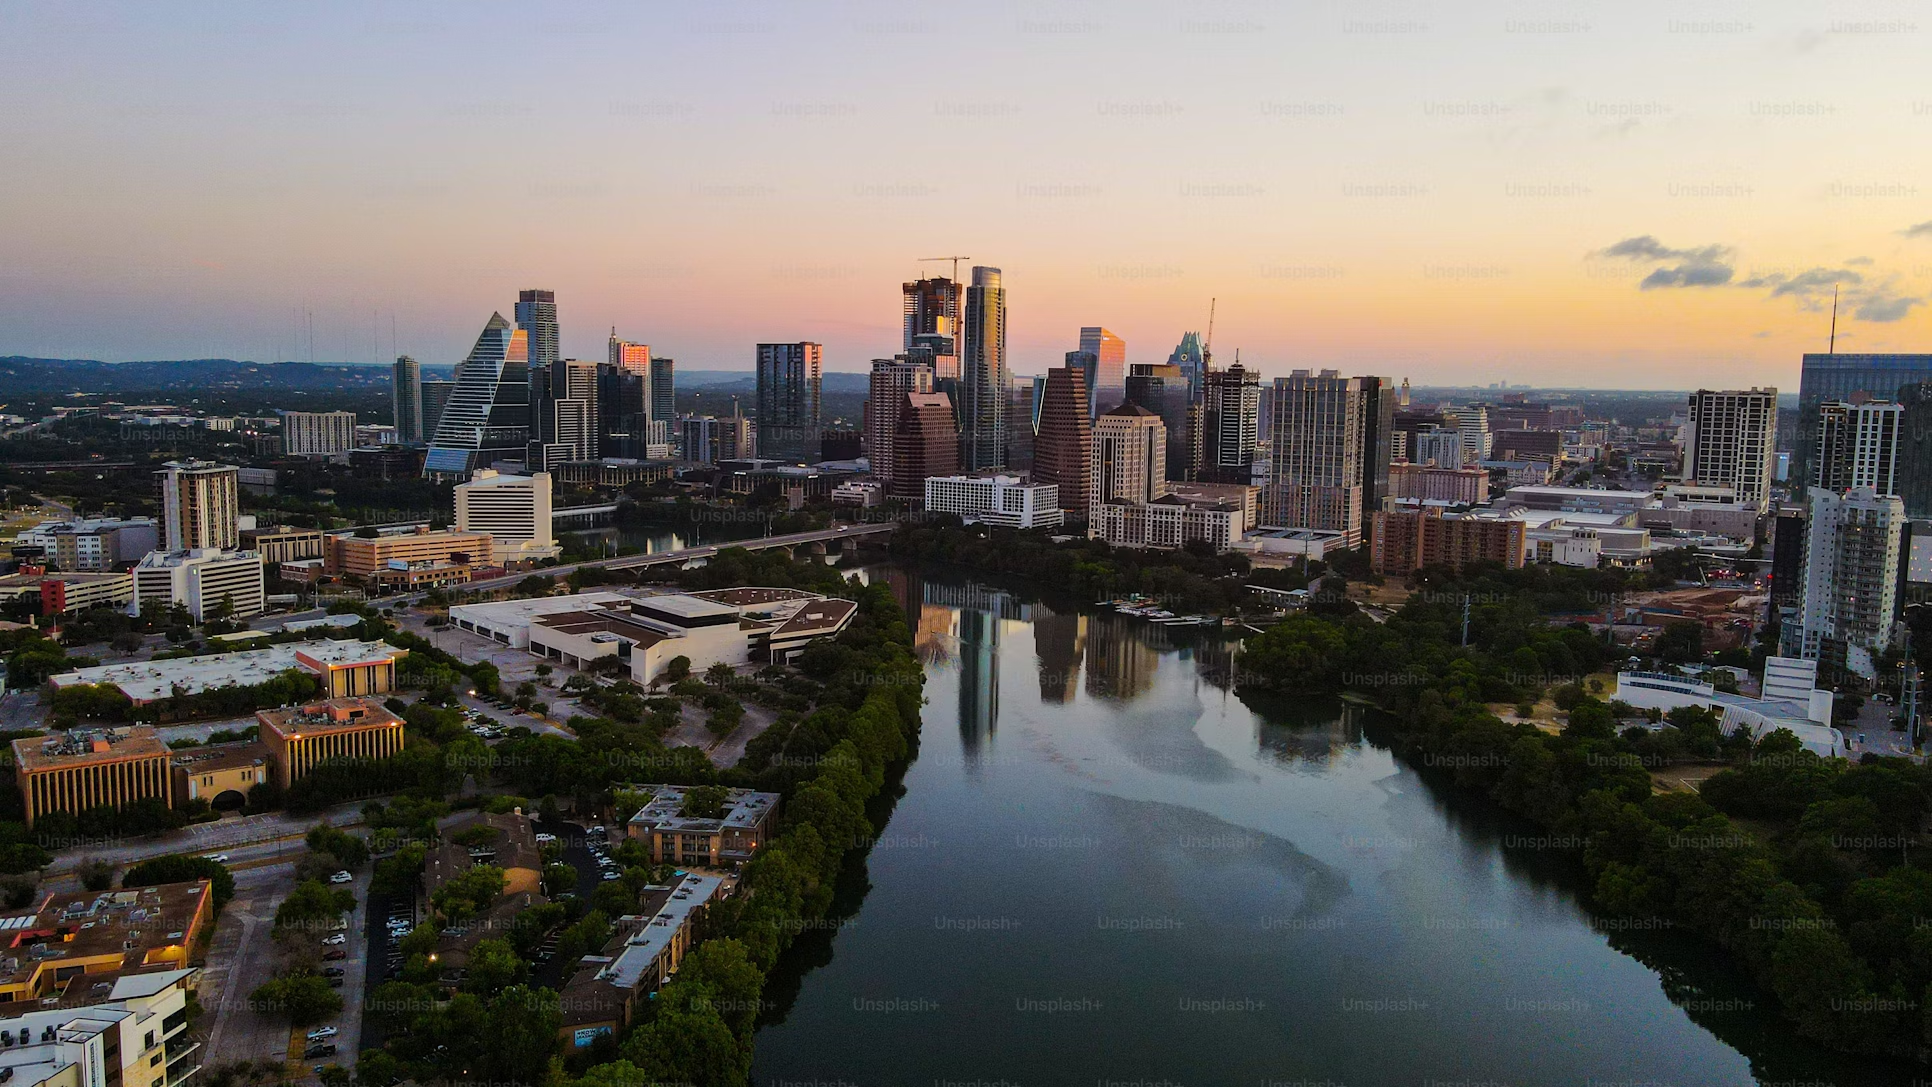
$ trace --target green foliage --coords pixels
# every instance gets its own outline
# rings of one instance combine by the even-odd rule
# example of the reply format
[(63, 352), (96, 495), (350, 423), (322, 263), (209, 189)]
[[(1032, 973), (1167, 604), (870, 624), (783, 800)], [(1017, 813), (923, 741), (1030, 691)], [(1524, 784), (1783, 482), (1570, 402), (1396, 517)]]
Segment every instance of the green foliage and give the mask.
[(277, 927), (319, 927), (335, 921), (355, 907), (354, 893), (312, 879), (299, 882), (277, 910), (275, 920)]
[(152, 886), (206, 879), (211, 883), (214, 906), (218, 911), (233, 897), (235, 885), (233, 875), (225, 865), (203, 857), (190, 855), (171, 855), (151, 859), (131, 866), (122, 874), (122, 886), (127, 888)]
[(501, 868), (489, 865), (475, 865), (446, 881), (432, 893), (431, 903), (435, 910), (449, 922), (455, 923), (467, 920), (485, 912), (504, 891), (507, 881), (505, 874)]
[(343, 1001), (321, 976), (304, 973), (274, 979), (257, 988), (250, 996), (254, 1007), (282, 1015), (292, 1026), (306, 1026), (337, 1015), (343, 1010)]
[(352, 869), (357, 868), (367, 862), (369, 854), (367, 845), (361, 838), (342, 830), (323, 824), (311, 829), (306, 836), (305, 843), (310, 852), (330, 854), (341, 862), (344, 867)]
[(727, 789), (717, 786), (701, 786), (690, 789), (686, 794), (679, 813), (687, 818), (700, 819), (718, 819), (724, 816)]

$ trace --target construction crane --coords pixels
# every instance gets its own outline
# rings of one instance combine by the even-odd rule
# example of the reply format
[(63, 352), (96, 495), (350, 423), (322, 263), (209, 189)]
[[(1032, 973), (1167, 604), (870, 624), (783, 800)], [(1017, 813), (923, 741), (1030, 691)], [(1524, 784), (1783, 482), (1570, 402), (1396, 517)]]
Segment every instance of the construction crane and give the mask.
[(1211, 298), (1210, 313), (1205, 342), (1203, 344), (1202, 353), (1203, 357), (1202, 366), (1204, 371), (1211, 369), (1211, 346), (1217, 298)]
[(929, 258), (918, 258), (919, 262), (951, 261), (952, 267), (952, 282), (957, 284), (959, 280), (957, 270), (959, 261), (972, 259), (967, 256), (944, 256)]

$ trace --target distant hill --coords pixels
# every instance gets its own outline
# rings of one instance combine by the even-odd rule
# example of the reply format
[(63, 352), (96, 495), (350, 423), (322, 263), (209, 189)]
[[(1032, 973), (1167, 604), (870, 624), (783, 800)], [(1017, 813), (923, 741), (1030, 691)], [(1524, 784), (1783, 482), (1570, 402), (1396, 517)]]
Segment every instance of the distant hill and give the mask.
[(200, 390), (217, 391), (266, 390), (313, 391), (375, 390), (389, 388), (392, 372), (389, 366), (286, 362), (265, 364), (224, 359), (112, 362), (92, 360), (45, 359), (7, 356), (0, 358), (0, 388), (16, 394), (83, 392), (109, 394), (136, 392)]
[[(675, 373), (675, 384), (680, 391), (700, 389), (725, 392), (740, 390), (753, 391), (756, 386), (756, 374), (751, 371), (688, 370)], [(827, 371), (823, 375), (822, 389), (825, 394), (863, 394), (869, 390), (869, 374)]]

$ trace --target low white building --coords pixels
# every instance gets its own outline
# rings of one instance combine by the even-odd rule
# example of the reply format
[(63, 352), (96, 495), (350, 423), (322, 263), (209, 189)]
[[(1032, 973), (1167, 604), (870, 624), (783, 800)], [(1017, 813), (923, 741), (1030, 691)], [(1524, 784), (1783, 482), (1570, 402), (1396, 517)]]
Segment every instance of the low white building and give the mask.
[[(199, 970), (189, 968), (118, 975), (95, 986), (103, 990), (99, 1002), (76, 1007), (57, 998), (16, 1003), (16, 1012), (0, 1020), (7, 1043), (0, 1047), (0, 1081), (11, 1087), (94, 1087), (115, 1082), (124, 1087), (165, 1087), (187, 1081), (201, 1069), (200, 1045), (189, 1042), (189, 997)], [(89, 976), (76, 968), (70, 991), (86, 990)]]
[(684, 656), (695, 674), (718, 662), (734, 666), (756, 662), (788, 663), (813, 640), (839, 633), (857, 612), (854, 602), (788, 588), (738, 587), (685, 594), (665, 594), (569, 612), (557, 612), (533, 618), (525, 637), (529, 651), (581, 669), (609, 656), (627, 661), (631, 680), (645, 686), (657, 679), (672, 660)]
[(1792, 732), (1805, 748), (1823, 757), (1844, 757), (1850, 753), (1842, 732), (1831, 726), (1834, 698), (1833, 691), (1811, 688), (1803, 664), (1812, 664), (1811, 676), (1815, 676), (1815, 663), (1774, 657), (1767, 660), (1763, 698), (1757, 698), (1720, 692), (1701, 680), (1659, 673), (1620, 672), (1614, 699), (1641, 709), (1671, 710), (1692, 705), (1718, 712), (1720, 732), (1728, 736), (1740, 728), (1747, 729), (1755, 741), (1780, 729)]
[(134, 568), (134, 599), (129, 612), (137, 615), (142, 607), (151, 603), (184, 606), (198, 623), (226, 602), (233, 618), (259, 615), (265, 608), (265, 584), (263, 563), (258, 552), (196, 549), (184, 551), (152, 551)]
[(1099, 538), (1114, 546), (1165, 548), (1179, 548), (1190, 542), (1205, 541), (1217, 551), (1226, 551), (1243, 539), (1247, 515), (1242, 506), (1234, 503), (1195, 503), (1168, 496), (1150, 503), (1106, 502), (1090, 507), (1088, 526), (1089, 538)]
[(456, 528), (462, 532), (490, 533), (492, 540), (492, 560), (499, 565), (534, 562), (561, 554), (552, 532), (552, 480), (549, 473), (541, 472), (528, 476), (505, 475), (491, 469), (478, 469), (469, 481), (455, 487)]
[(929, 477), (925, 481), (925, 507), (929, 512), (955, 514), (968, 523), (978, 522), (1020, 529), (1056, 527), (1063, 523), (1058, 484), (1029, 484), (1012, 475), (970, 476)]

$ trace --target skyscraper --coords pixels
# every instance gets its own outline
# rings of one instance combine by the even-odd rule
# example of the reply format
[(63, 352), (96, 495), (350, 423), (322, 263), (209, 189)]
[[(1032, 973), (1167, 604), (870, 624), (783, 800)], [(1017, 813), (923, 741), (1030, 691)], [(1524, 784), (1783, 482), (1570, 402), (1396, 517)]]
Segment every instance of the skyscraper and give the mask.
[(719, 420), (712, 416), (685, 415), (679, 418), (677, 429), (677, 444), (681, 452), (682, 459), (700, 464), (715, 464), (719, 459)]
[(1460, 436), (1463, 447), (1463, 464), (1473, 466), (1490, 457), (1492, 443), (1488, 407), (1482, 404), (1470, 404), (1457, 407), (1443, 408), (1442, 413), (1445, 420)]
[(1898, 494), (1903, 499), (1909, 516), (1916, 520), (1932, 518), (1932, 382), (1903, 386), (1899, 391), (1902, 412), (1898, 467)]
[(547, 290), (525, 290), (520, 292), (514, 313), (517, 326), (528, 333), (528, 364), (533, 367), (546, 366), (559, 360), (559, 329), (554, 292)]
[(1373, 427), (1368, 418), (1375, 399), (1373, 379), (1341, 377), (1337, 371), (1296, 370), (1288, 377), (1275, 379), (1272, 394), (1272, 456), (1269, 478), (1261, 496), (1261, 519), (1267, 525), (1344, 532), (1348, 548), (1361, 547), (1366, 519), (1373, 511), (1367, 503), (1373, 456), (1367, 444)]
[(1860, 394), (1877, 399), (1907, 399), (1900, 391), (1903, 386), (1932, 381), (1932, 354), (1863, 354), (1807, 353), (1803, 357), (1799, 392), (1796, 449), (1791, 466), (1792, 479), (1811, 479), (1810, 460), (1817, 436), (1818, 408), (1827, 401), (1853, 402)]
[(1186, 381), (1190, 401), (1198, 401), (1203, 391), (1208, 363), (1207, 355), (1198, 332), (1186, 332), (1168, 359), (1168, 364), (1179, 367)]
[(1083, 373), (1076, 368), (1056, 368), (1048, 371), (1041, 398), (1040, 421), (1035, 441), (1033, 478), (1036, 482), (1058, 484), (1061, 508), (1084, 515), (1089, 505), (1088, 481), (1093, 444), (1092, 428)]
[(933, 373), (930, 364), (911, 362), (908, 355), (872, 360), (866, 405), (865, 428), (871, 471), (881, 479), (890, 480), (895, 474), (894, 444), (899, 430), (899, 416), (906, 403), (907, 393), (933, 393)]
[(954, 475), (958, 470), (959, 438), (952, 405), (944, 394), (929, 392), (902, 393), (904, 403), (895, 411), (897, 431), (893, 439), (893, 473), (887, 480), (888, 495), (904, 499), (924, 499), (926, 478)]
[(757, 349), (757, 397), (756, 416), (759, 446), (763, 457), (800, 464), (817, 458), (821, 427), (822, 345), (811, 342), (758, 344)]
[(421, 444), (424, 439), (424, 415), (422, 399), (422, 383), (420, 363), (406, 355), (397, 358), (394, 364), (392, 399), (398, 443), (406, 445)]
[(1775, 449), (1777, 389), (1773, 388), (1738, 391), (1697, 390), (1689, 399), (1690, 434), (1686, 446), (1682, 476), (1686, 483), (1734, 487), (1739, 501), (1752, 503), (1761, 511), (1767, 508)]
[(1095, 371), (1091, 388), (1096, 413), (1102, 413), (1121, 403), (1125, 398), (1126, 354), (1124, 340), (1104, 327), (1090, 326), (1081, 328), (1079, 352), (1094, 356)]
[(594, 460), (598, 457), (600, 427), (598, 366), (581, 360), (560, 360), (545, 366), (532, 366), (529, 370), (531, 414), (526, 464), (531, 472), (552, 472), (566, 462)]
[(475, 469), (488, 468), (497, 460), (521, 460), (526, 455), (530, 412), (527, 331), (515, 328), (499, 313), (494, 313), (456, 374), (456, 379), (425, 460), (424, 475), (467, 479)]
[(1036, 398), (1039, 379), (1029, 376), (1014, 376), (1009, 381), (1007, 411), (1007, 449), (1004, 462), (1008, 468), (1017, 471), (1031, 470), (1034, 457), (1037, 421)]
[(1137, 404), (1121, 404), (1103, 413), (1094, 425), (1093, 451), (1090, 461), (1088, 496), (1091, 505), (1113, 502), (1144, 504), (1167, 493), (1165, 472), (1166, 458), (1166, 432), (1157, 414)]
[(233, 466), (198, 460), (168, 462), (155, 472), (161, 500), (164, 548), (168, 551), (207, 549), (231, 550), (239, 545), (238, 469)]
[(1099, 377), (1099, 361), (1097, 353), (1089, 351), (1075, 350), (1064, 353), (1063, 361), (1065, 366), (1080, 373), (1083, 386), (1088, 392), (1088, 411), (1090, 418), (1097, 418), (1100, 410), (1096, 398), (1096, 383)]
[(1374, 514), (1381, 509), (1384, 501), (1390, 494), (1390, 465), (1393, 458), (1394, 434), (1394, 415), (1400, 393), (1389, 378), (1369, 376), (1361, 378), (1364, 389), (1364, 479), (1363, 538), (1367, 541)]
[(649, 434), (651, 381), (653, 360), (648, 346), (618, 339), (614, 329), (608, 347), (608, 360), (597, 371), (597, 410), (598, 456), (640, 459), (645, 457)]
[(1878, 496), (1901, 496), (1898, 468), (1903, 409), (1899, 404), (1887, 401), (1870, 401), (1857, 404), (1826, 402), (1820, 406), (1818, 440), (1812, 466), (1811, 485), (1840, 493), (1856, 488), (1873, 490)]
[(1006, 356), (1006, 298), (999, 268), (976, 266), (972, 270), (973, 280), (966, 293), (960, 349), (960, 384), (961, 468), (970, 472), (1002, 468), (1006, 449), (1006, 413), (1009, 373)]
[(1162, 364), (1132, 363), (1125, 381), (1125, 401), (1146, 408), (1159, 416), (1166, 431), (1166, 478), (1170, 480), (1188, 480), (1196, 462), (1194, 429), (1191, 425), (1189, 386), (1181, 367), (1173, 363)]
[(1208, 482), (1247, 484), (1251, 481), (1256, 448), (1259, 438), (1259, 415), (1261, 396), (1259, 376), (1237, 362), (1224, 370), (1207, 370), (1203, 379), (1201, 459), (1197, 477)]
[(672, 357), (652, 357), (650, 361), (649, 393), (650, 397), (650, 418), (655, 421), (670, 421), (676, 418), (675, 399), (675, 364)]
[(744, 416), (738, 400), (734, 397), (732, 403), (732, 415), (719, 418), (719, 458), (724, 459), (753, 459), (759, 454), (754, 420)]
[(1900, 552), (1906, 521), (1903, 501), (1860, 488), (1841, 494), (1815, 487), (1809, 490), (1809, 513), (1803, 564), (1803, 597), (1795, 640), (1787, 630), (1784, 653), (1822, 662), (1830, 671), (1846, 670), (1872, 679), (1876, 674), (1874, 658), (1891, 644), (1893, 622), (1897, 614)]
[[(961, 301), (959, 284), (951, 279), (934, 277), (902, 284), (903, 306), (903, 326), (902, 349), (909, 352), (916, 346), (935, 348), (951, 346), (961, 332)], [(937, 354), (956, 355), (956, 350), (941, 350)]]
[(421, 442), (426, 443), (434, 438), (440, 421), (455, 387), (454, 381), (430, 379), (420, 382), (422, 414)]

